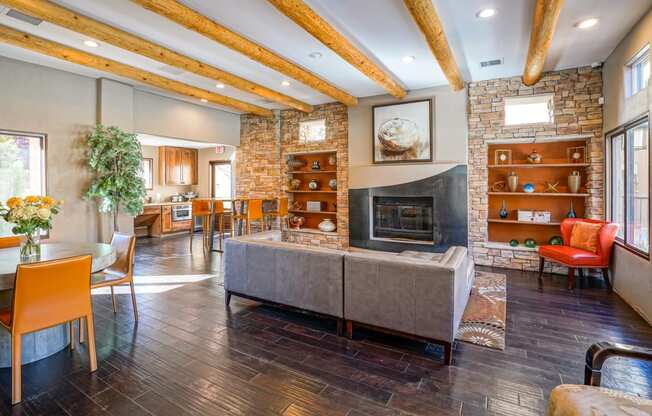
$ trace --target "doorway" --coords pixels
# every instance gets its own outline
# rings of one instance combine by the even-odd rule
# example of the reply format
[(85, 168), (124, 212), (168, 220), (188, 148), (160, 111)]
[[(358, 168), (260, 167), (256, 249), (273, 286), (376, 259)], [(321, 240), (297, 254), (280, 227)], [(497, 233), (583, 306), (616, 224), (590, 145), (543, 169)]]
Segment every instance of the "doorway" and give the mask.
[(224, 202), (224, 206), (227, 210), (231, 208), (231, 203), (233, 187), (232, 166), (230, 161), (210, 161), (210, 176), (211, 196), (212, 198), (228, 200)]

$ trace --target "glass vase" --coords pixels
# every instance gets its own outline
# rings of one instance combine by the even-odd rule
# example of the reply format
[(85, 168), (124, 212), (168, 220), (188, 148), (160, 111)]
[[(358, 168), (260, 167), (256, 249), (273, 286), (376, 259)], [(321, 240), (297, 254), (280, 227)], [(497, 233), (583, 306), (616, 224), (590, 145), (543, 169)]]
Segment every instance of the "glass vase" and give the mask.
[(25, 234), (20, 246), (20, 256), (22, 260), (26, 260), (35, 259), (39, 258), (41, 253), (40, 230), (36, 230), (32, 232)]

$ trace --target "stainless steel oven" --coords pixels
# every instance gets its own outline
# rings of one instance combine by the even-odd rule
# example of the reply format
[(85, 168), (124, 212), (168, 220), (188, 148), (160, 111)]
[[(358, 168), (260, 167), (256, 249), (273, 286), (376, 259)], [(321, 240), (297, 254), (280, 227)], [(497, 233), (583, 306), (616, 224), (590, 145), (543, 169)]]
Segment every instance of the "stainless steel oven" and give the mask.
[(182, 221), (191, 220), (191, 215), (192, 205), (174, 205), (172, 208), (172, 221)]

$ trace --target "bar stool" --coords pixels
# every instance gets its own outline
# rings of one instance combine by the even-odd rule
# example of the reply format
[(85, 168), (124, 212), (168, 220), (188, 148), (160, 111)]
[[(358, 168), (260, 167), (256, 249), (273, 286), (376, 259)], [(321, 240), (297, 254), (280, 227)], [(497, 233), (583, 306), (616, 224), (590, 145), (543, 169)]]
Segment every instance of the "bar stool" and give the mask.
[(212, 219), (212, 204), (210, 200), (196, 199), (192, 201), (190, 237), (190, 250), (192, 253), (193, 245), (193, 239), (195, 219), (199, 217), (202, 221), (202, 238), (204, 251), (209, 251), (211, 246), (212, 230), (211, 217)]
[(249, 200), (247, 204), (246, 217), (246, 234), (251, 235), (251, 222), (259, 222), (261, 225), (261, 230), (264, 230), (264, 215), (262, 206), (264, 202), (260, 199), (256, 199), (252, 200)]
[(231, 206), (231, 221), (230, 231), (231, 237), (237, 236), (236, 227), (237, 221), (245, 222), (247, 218), (246, 217), (247, 205), (248, 200), (243, 198), (239, 199), (233, 199)]
[(10, 236), (6, 237), (0, 237), (0, 249), (6, 248), (17, 247), (20, 245), (21, 241), (19, 236)]
[[(276, 210), (268, 212), (267, 216), (270, 220), (277, 218), (279, 219), (279, 227), (282, 231), (285, 223), (286, 229), (289, 228), (289, 214), (288, 207), (289, 205), (288, 198), (277, 198), (276, 202), (277, 202)], [(271, 220), (269, 226), (271, 230), (272, 226)]]
[[(223, 201), (217, 200), (213, 202), (213, 218), (212, 222), (213, 226), (213, 229), (217, 229), (219, 236), (219, 250), (212, 250), (214, 251), (223, 252), (224, 225), (224, 221), (225, 213), (224, 205)], [(213, 244), (213, 237), (211, 233), (211, 249)], [(217, 223), (217, 225), (214, 224)]]

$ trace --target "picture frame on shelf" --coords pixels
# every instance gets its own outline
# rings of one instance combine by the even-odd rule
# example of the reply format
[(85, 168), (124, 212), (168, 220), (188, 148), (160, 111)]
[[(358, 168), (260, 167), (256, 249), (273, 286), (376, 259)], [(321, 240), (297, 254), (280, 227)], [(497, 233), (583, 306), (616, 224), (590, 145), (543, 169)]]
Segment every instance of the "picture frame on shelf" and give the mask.
[(432, 162), (433, 158), (433, 104), (431, 99), (412, 101), (372, 106), (372, 155), (374, 164), (405, 163)]
[(586, 163), (586, 146), (575, 146), (567, 148), (567, 159), (569, 163)]
[(512, 150), (510, 149), (496, 149), (495, 152), (495, 157), (494, 164), (497, 165), (507, 165), (512, 164)]

